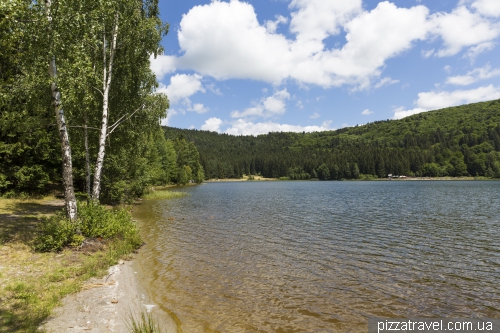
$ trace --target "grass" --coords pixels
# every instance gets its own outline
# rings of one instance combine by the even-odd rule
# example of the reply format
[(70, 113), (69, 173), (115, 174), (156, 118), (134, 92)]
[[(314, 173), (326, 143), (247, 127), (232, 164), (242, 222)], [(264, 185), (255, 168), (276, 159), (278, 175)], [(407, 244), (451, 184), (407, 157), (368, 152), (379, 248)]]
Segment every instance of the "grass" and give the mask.
[(43, 217), (49, 216), (60, 210), (63, 206), (62, 200), (58, 199), (53, 195), (41, 198), (18, 199), (6, 198), (0, 197), (0, 245), (7, 242), (20, 241), (25, 243), (29, 241), (36, 226), (40, 222)]
[(180, 198), (188, 195), (187, 193), (183, 192), (177, 192), (169, 190), (161, 190), (157, 191), (152, 191), (148, 193), (143, 196), (144, 199), (167, 199)]
[(142, 312), (139, 318), (135, 318), (133, 314), (130, 314), (127, 324), (128, 331), (131, 333), (160, 333), (162, 332), (158, 323), (154, 319), (151, 313), (146, 313)]
[(33, 251), (31, 244), (35, 233), (36, 227), (43, 218), (61, 210), (62, 202), (54, 197), (39, 199), (8, 199), (0, 198), (0, 252), (0, 333), (13, 332), (39, 332), (38, 327), (50, 314), (64, 296), (79, 291), (85, 281), (92, 277), (105, 275), (108, 267), (117, 263), (120, 258), (127, 258), (137, 247), (129, 241), (119, 238), (105, 242), (103, 248), (86, 251), (79, 251), (68, 249), (58, 252), (38, 253)]

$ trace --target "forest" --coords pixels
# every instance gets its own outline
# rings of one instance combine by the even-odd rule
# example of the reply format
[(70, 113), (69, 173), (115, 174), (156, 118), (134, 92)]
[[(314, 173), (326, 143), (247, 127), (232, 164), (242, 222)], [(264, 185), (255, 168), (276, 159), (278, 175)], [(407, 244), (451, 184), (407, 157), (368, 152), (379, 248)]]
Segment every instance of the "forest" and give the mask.
[(0, 10), (0, 195), (9, 196), (43, 194), (54, 184), (64, 184), (66, 201), (74, 204), (68, 210), (75, 208), (75, 192), (80, 192), (97, 201), (113, 204), (133, 200), (139, 196), (150, 186), (203, 180), (204, 176), (197, 151), (193, 144), (181, 139), (166, 140), (160, 124), (169, 106), (167, 95), (156, 93), (157, 83), (154, 73), (149, 68), (150, 59), (163, 51), (160, 42), (170, 27), (160, 19), (157, 0), (124, 0), (116, 1), (82, 0), (34, 1), (14, 0), (1, 2)]
[(480, 176), (494, 178), (500, 178), (500, 100), (491, 101), (453, 107), (414, 115), (400, 120), (379, 121), (360, 126), (348, 127), (333, 131), (306, 133), (273, 133), (255, 136), (234, 136), (205, 131), (170, 128), (164, 128), (166, 139), (183, 138), (195, 145), (199, 152), (206, 178), (240, 178), (243, 174), (286, 179), (304, 179), (317, 178), (321, 180), (360, 179), (387, 178), (388, 174), (419, 177), (462, 176)]
[(173, 183), (201, 182), (205, 179), (240, 177), (244, 174), (286, 179), (312, 179), (328, 180), (385, 178), (388, 174), (425, 177), (448, 176), (478, 176), (500, 178), (500, 100), (453, 107), (415, 115), (399, 120), (379, 121), (361, 126), (349, 127), (333, 131), (306, 133), (272, 133), (256, 136), (232, 136), (213, 132), (160, 127), (161, 119), (165, 117), (169, 104), (167, 96), (156, 92), (158, 85), (154, 73), (149, 69), (150, 58), (162, 53), (161, 40), (170, 27), (159, 19), (158, 0), (123, 0), (114, 2), (86, 0), (76, 2), (67, 0), (37, 2), (14, 0), (0, 4), (0, 193), (5, 196), (44, 193), (54, 184), (64, 184), (66, 201), (76, 206), (74, 191), (84, 193), (90, 199), (113, 204), (130, 201), (140, 196), (148, 187)]

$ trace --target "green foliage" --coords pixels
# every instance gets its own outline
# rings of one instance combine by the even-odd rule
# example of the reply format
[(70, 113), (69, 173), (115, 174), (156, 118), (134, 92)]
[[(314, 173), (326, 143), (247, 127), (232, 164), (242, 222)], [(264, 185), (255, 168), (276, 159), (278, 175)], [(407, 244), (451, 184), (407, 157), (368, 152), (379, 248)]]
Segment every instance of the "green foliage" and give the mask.
[(135, 248), (139, 247), (141, 243), (137, 225), (132, 219), (129, 213), (124, 209), (119, 209), (111, 210), (95, 203), (82, 203), (80, 202), (78, 206), (79, 214), (77, 222), (72, 222), (66, 218), (64, 214), (60, 213), (54, 215), (46, 219), (39, 225), (34, 245), (34, 249), (40, 252), (59, 251), (65, 247), (79, 246), (87, 238), (102, 238), (106, 240), (115, 239), (122, 239)]
[(160, 190), (158, 191), (152, 191), (144, 195), (145, 200), (146, 199), (163, 199), (161, 200), (167, 199), (180, 198), (188, 195), (187, 193), (183, 192), (176, 192), (169, 190)]
[(330, 171), (328, 167), (327, 167), (325, 163), (324, 163), (319, 166), (317, 171), (318, 175), (318, 178), (321, 180), (328, 180), (330, 176)]
[(77, 232), (77, 225), (68, 220), (65, 215), (61, 213), (58, 213), (46, 219), (39, 224), (37, 228), (37, 236), (34, 245), (34, 249), (39, 252), (59, 251), (63, 248), (72, 244), (76, 244), (79, 239)]
[(417, 114), (400, 120), (377, 121), (366, 125), (344, 128), (340, 130), (308, 133), (273, 133), (255, 136), (234, 136), (205, 131), (165, 128), (165, 134), (168, 139), (182, 137), (196, 145), (207, 178), (239, 178), (243, 174), (260, 174), (270, 178), (289, 177), (293, 179), (307, 179), (306, 175), (324, 180), (356, 179), (368, 176), (386, 178), (388, 174), (412, 176), (437, 175), (457, 177), (464, 176), (473, 176), (500, 177), (500, 99)]
[(124, 209), (108, 209), (104, 206), (91, 202), (89, 203), (80, 203), (78, 208), (79, 214), (78, 226), (82, 234), (86, 237), (94, 238), (99, 237), (106, 239), (116, 238), (133, 239), (135, 244), (140, 245), (140, 240), (138, 236), (138, 231), (136, 223), (132, 221), (130, 214)]

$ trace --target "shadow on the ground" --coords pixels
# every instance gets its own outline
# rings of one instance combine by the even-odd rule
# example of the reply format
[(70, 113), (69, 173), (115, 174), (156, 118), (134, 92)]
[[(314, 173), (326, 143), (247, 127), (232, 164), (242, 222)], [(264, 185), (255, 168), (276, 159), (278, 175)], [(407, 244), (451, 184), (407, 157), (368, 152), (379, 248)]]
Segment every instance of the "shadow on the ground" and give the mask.
[(36, 226), (40, 222), (44, 216), (47, 216), (61, 210), (63, 206), (63, 202), (56, 200), (41, 203), (25, 202), (14, 202), (10, 204), (8, 208), (10, 212), (0, 214), (0, 244), (12, 241), (19, 241), (26, 243), (30, 241)]

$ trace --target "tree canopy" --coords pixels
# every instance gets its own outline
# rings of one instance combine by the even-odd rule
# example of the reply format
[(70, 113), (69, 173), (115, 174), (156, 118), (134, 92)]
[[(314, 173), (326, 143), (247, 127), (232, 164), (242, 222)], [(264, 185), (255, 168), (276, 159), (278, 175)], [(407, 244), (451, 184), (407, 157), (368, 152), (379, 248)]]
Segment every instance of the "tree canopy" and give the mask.
[(390, 174), (412, 176), (473, 176), (500, 177), (500, 100), (490, 101), (454, 107), (418, 114), (399, 120), (379, 121), (361, 126), (349, 127), (333, 131), (306, 133), (273, 133), (255, 136), (234, 136), (205, 131), (165, 128), (166, 138), (174, 138), (181, 135), (194, 144), (198, 149), (206, 177), (211, 178), (241, 177), (242, 174), (260, 174), (266, 177), (298, 179), (318, 178), (324, 180), (356, 179), (363, 177), (386, 177)]

